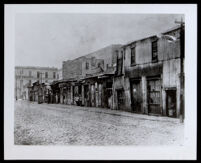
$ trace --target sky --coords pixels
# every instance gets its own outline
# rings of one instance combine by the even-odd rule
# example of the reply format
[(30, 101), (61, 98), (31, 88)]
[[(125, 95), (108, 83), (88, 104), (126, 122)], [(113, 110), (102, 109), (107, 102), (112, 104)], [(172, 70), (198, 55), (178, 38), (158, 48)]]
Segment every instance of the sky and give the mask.
[(167, 14), (87, 14), (51, 13), (28, 13), (26, 14), (22, 13), (20, 14), (16, 14), (15, 23), (15, 66), (32, 66), (53, 67), (62, 68), (62, 61), (70, 60), (90, 53), (110, 45), (113, 44), (123, 44), (165, 31), (177, 25), (174, 20), (180, 20), (183, 15)]

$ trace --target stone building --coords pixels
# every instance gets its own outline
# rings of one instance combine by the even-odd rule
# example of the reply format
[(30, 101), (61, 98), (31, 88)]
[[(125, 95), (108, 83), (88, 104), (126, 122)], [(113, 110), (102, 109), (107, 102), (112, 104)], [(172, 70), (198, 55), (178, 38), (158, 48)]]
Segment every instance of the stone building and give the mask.
[(28, 99), (28, 91), (27, 87), (38, 81), (41, 83), (49, 83), (57, 79), (57, 68), (51, 67), (40, 67), (22, 66), (16, 66), (15, 69), (15, 98), (18, 99)]
[(134, 41), (121, 47), (118, 52), (118, 56), (117, 69), (114, 79), (114, 85), (113, 89), (114, 97), (114, 109), (123, 110), (144, 114), (165, 115), (163, 116), (179, 117), (181, 110), (180, 100), (181, 88), (181, 62), (185, 62), (181, 57), (181, 50), (180, 27), (176, 27), (165, 32), (159, 37), (155, 36), (151, 36), (143, 39)]

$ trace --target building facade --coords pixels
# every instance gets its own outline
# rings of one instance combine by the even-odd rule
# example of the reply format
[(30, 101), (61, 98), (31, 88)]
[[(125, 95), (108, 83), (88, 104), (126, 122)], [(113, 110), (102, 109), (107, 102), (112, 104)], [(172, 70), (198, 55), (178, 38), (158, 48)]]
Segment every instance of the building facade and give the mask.
[(184, 37), (182, 33), (181, 27), (176, 27), (157, 35), (155, 35), (134, 41), (124, 45), (112, 45), (73, 60), (64, 61), (62, 65), (62, 79), (55, 81), (51, 84), (52, 96), (55, 102), (64, 104), (85, 106), (90, 107), (101, 107), (138, 113), (141, 114), (166, 116), (178, 118), (182, 114), (184, 115), (184, 93), (184, 58), (183, 43)]
[[(84, 56), (78, 58), (73, 60), (64, 61), (62, 67), (63, 76), (63, 80), (56, 82), (53, 87), (57, 90), (59, 86), (60, 103), (69, 104), (76, 104), (77, 102), (81, 105), (85, 106), (110, 107), (108, 100), (109, 98), (109, 93), (105, 92), (105, 88), (110, 86), (110, 95), (112, 90), (112, 81), (111, 83), (112, 78), (108, 78), (114, 73), (116, 62), (116, 56), (118, 48), (122, 45), (111, 45), (106, 47)], [(108, 81), (111, 84), (107, 84)], [(104, 75), (104, 80), (103, 78)]]
[(179, 117), (181, 110), (181, 101), (180, 97), (181, 91), (181, 62), (184, 62), (184, 59), (181, 59), (181, 53), (180, 26), (170, 30), (162, 33), (162, 37), (153, 36), (139, 40), (133, 42), (123, 46), (119, 51), (118, 57), (117, 70), (114, 79), (114, 85), (113, 89), (114, 97), (114, 109), (123, 110), (144, 114), (160, 115), (174, 117)]
[(18, 99), (28, 99), (28, 89), (27, 87), (32, 85), (34, 82), (38, 81), (41, 83), (49, 83), (55, 80), (57, 80), (57, 75), (58, 71), (57, 68), (51, 67), (38, 67), (20, 66), (16, 66), (15, 69), (15, 98)]

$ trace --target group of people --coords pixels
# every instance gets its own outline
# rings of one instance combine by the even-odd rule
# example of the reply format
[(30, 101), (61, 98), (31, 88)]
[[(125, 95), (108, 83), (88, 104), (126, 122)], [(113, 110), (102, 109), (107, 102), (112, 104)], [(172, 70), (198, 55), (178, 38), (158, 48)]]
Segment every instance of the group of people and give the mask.
[(47, 104), (52, 103), (59, 103), (59, 97), (58, 93), (54, 94), (53, 94), (52, 90), (48, 90), (46, 95), (45, 98), (45, 102), (49, 103)]

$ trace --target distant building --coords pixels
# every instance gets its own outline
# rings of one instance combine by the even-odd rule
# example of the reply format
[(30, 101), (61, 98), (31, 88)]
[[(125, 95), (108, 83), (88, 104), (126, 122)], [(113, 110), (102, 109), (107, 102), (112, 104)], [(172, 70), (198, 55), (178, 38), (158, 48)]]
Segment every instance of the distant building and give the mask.
[(80, 57), (73, 60), (71, 60), (63, 61), (62, 67), (63, 79), (68, 79), (85, 77), (88, 74), (90, 74), (94, 72), (95, 71), (100, 71), (96, 69), (98, 67), (102, 69), (104, 71), (108, 69), (109, 67), (113, 67), (116, 62), (116, 51), (122, 46), (118, 44), (116, 45), (114, 44), (98, 50), (89, 54)]
[[(104, 48), (98, 50), (89, 54), (80, 57), (73, 60), (64, 61), (62, 66), (63, 72), (63, 81), (60, 81), (60, 84), (57, 83), (58, 87), (60, 87), (60, 102), (67, 104), (75, 104), (76, 99), (80, 98), (82, 105), (89, 106), (95, 106), (108, 107), (108, 98), (111, 94), (112, 84), (112, 79), (108, 76), (103, 79), (98, 79), (98, 75), (103, 75), (106, 73), (110, 73), (113, 71), (116, 64), (116, 58), (117, 50), (123, 45), (111, 45)], [(108, 87), (108, 92), (102, 91)], [(80, 83), (82, 79), (82, 84)], [(95, 92), (96, 89), (96, 94)]]
[(39, 83), (49, 83), (55, 80), (57, 80), (58, 69), (53, 67), (39, 67), (21, 66), (16, 66), (15, 69), (15, 98), (18, 99), (28, 99), (28, 91), (27, 87), (33, 84), (34, 82), (39, 81)]

